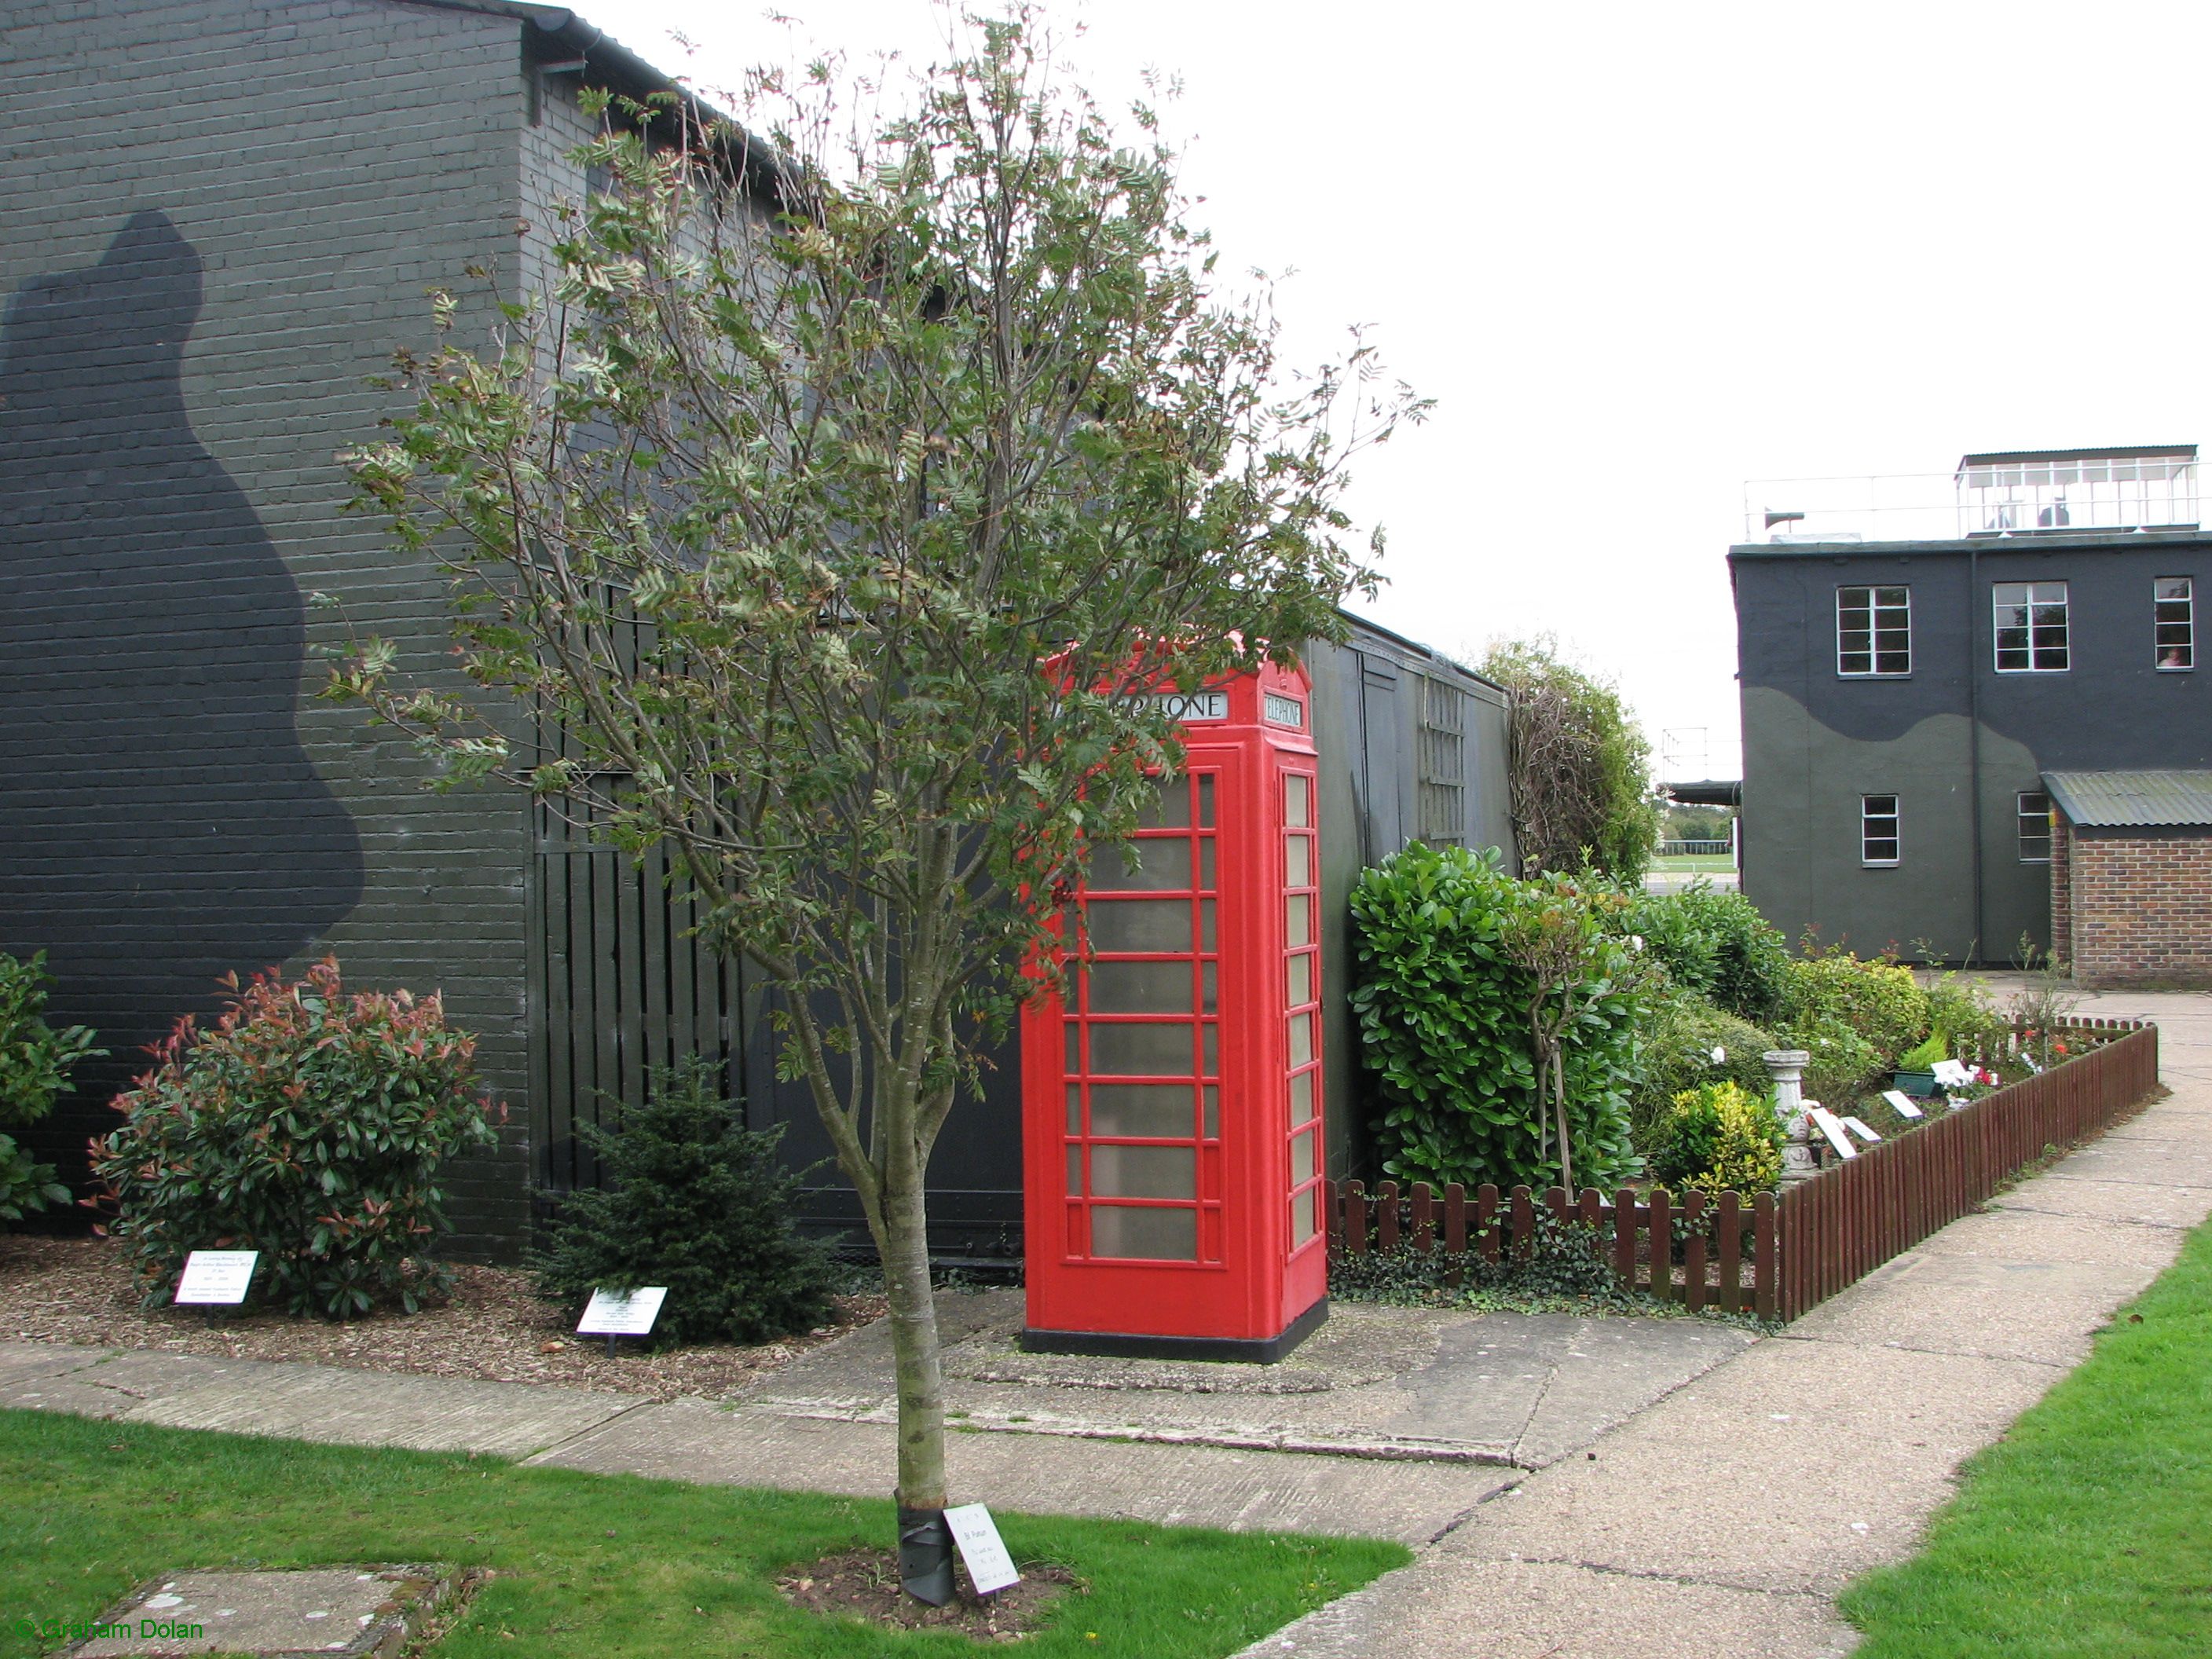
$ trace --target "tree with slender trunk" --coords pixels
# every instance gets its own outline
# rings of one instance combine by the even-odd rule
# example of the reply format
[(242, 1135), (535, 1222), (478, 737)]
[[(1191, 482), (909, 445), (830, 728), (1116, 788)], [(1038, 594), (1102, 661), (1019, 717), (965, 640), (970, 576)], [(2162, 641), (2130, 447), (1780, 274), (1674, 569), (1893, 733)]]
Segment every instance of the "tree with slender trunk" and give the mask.
[(1126, 141), (1095, 100), (1060, 82), (1036, 15), (1020, 6), (1001, 17), (953, 20), (945, 62), (899, 84), (850, 79), (835, 62), (749, 77), (738, 124), (698, 123), (684, 100), (595, 100), (605, 132), (578, 157), (605, 185), (562, 211), (550, 291), (498, 300), (495, 338), (444, 344), (401, 367), (420, 400), (383, 442), (351, 458), (362, 501), (391, 519), (398, 545), (454, 573), (458, 658), (476, 692), (457, 695), (400, 672), (392, 641), (356, 639), (331, 688), (416, 735), (445, 784), (504, 778), (629, 852), (667, 847), (717, 948), (749, 957), (779, 983), (780, 1073), (808, 1089), (880, 1257), (896, 1360), (902, 1553), (918, 1594), (950, 1594), (950, 1570), (924, 1571), (949, 1497), (925, 1191), (931, 1149), (1024, 995), (1052, 981), (1045, 941), (1081, 926), (1074, 898), (1093, 850), (1126, 837), (1180, 756), (1158, 690), (1194, 688), (1340, 632), (1338, 602), (1375, 580), (1340, 502), (1348, 458), (1424, 410), (1355, 336), (1343, 361), (1292, 380), (1279, 372), (1267, 293), (1224, 296), (1151, 110), (1133, 106)]

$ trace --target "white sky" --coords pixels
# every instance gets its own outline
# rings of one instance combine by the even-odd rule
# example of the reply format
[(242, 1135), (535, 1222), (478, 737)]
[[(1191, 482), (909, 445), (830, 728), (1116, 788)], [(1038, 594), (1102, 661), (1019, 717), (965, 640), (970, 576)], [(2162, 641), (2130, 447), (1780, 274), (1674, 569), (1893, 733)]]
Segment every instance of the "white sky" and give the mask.
[[(1736, 772), (1734, 628), (1723, 550), (1740, 538), (1746, 478), (1947, 471), (1966, 450), (2212, 441), (2205, 427), (2203, 101), (2212, 6), (1988, 4), (1319, 4), (1303, 0), (1060, 0), (1053, 19), (1086, 26), (1066, 53), (1093, 92), (1119, 106), (1149, 65), (1183, 78), (1169, 130), (1189, 136), (1185, 176), (1232, 270), (1296, 270), (1279, 297), (1292, 359), (1319, 361), (1352, 321), (1370, 324), (1389, 366), (1440, 407), (1358, 470), (1353, 510), (1391, 535), (1377, 621), (1445, 649), (1473, 655), (1492, 636), (1552, 630), (1587, 665), (1618, 678), (1650, 732), (1705, 727), (1711, 748), (1683, 756), (1680, 775)], [(698, 0), (584, 0), (584, 15), (649, 59), (707, 86), (733, 84), (745, 64), (787, 57), (789, 35), (750, 7)], [(783, 0), (808, 36), (860, 60), (881, 49), (933, 56), (939, 25), (926, 0)]]

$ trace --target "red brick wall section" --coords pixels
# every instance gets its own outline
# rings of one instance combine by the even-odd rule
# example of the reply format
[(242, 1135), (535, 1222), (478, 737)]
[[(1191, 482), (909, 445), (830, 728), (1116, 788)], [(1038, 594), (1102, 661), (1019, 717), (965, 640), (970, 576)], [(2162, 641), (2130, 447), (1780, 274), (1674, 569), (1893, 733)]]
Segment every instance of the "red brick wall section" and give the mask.
[[(2142, 838), (2069, 836), (2066, 864), (2070, 915), (2070, 953), (2075, 978), (2089, 986), (2174, 981), (2212, 984), (2212, 832), (2175, 837)], [(2060, 869), (2054, 845), (2054, 896)]]
[(2070, 825), (2056, 811), (2052, 812), (2050, 881), (2049, 949), (2056, 961), (2070, 968), (2073, 960), (2071, 891), (2070, 887)]

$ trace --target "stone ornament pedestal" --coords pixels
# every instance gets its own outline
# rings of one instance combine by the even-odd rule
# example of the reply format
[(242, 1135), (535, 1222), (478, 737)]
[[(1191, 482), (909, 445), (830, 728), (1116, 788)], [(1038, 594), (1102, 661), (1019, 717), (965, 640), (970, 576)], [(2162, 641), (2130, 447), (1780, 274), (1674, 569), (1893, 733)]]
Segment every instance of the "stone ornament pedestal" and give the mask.
[(1779, 1050), (1765, 1052), (1761, 1057), (1775, 1083), (1774, 1109), (1784, 1132), (1782, 1181), (1788, 1182), (1802, 1180), (1818, 1173), (1819, 1168), (1812, 1130), (1807, 1121), (1802, 1091), (1803, 1072), (1811, 1059), (1808, 1050)]

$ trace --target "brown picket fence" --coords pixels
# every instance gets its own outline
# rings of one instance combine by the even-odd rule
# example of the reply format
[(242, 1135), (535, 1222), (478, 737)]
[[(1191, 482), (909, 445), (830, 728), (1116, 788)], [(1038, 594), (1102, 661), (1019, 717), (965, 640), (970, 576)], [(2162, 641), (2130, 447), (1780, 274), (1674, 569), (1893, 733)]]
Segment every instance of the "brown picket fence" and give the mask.
[(2072, 1028), (2121, 1035), (2094, 1049), (1866, 1150), (1776, 1194), (1670, 1194), (1663, 1189), (1614, 1193), (1461, 1185), (1331, 1183), (1329, 1247), (1348, 1255), (1406, 1249), (1418, 1253), (1474, 1254), (1492, 1267), (1534, 1250), (1540, 1213), (1591, 1230), (1621, 1287), (1660, 1299), (1782, 1322), (1794, 1319), (1984, 1201), (2004, 1182), (2054, 1148), (2063, 1150), (2094, 1137), (2157, 1086), (2157, 1030), (2140, 1021), (2071, 1020)]
[[(1624, 1188), (1609, 1199), (1593, 1188), (1572, 1195), (1556, 1187), (1539, 1194), (1522, 1185), (1504, 1191), (1488, 1183), (1469, 1191), (1456, 1182), (1437, 1193), (1426, 1183), (1379, 1182), (1371, 1194), (1356, 1181), (1338, 1184), (1331, 1207), (1331, 1248), (1353, 1255), (1409, 1248), (1417, 1252), (1475, 1253), (1493, 1267), (1510, 1257), (1525, 1261), (1535, 1247), (1540, 1204), (1561, 1223), (1577, 1222), (1596, 1231), (1607, 1260), (1622, 1286), (1663, 1300), (1683, 1300), (1693, 1311), (1710, 1307), (1775, 1319), (1779, 1280), (1776, 1247), (1777, 1199), (1767, 1193), (1749, 1200), (1729, 1191), (1711, 1200), (1694, 1190), (1678, 1200), (1662, 1189), (1641, 1194)], [(1673, 1261), (1676, 1218), (1688, 1229), (1680, 1264)]]
[(1954, 1112), (1941, 1113), (1919, 1129), (1867, 1148), (1858, 1156), (1792, 1186), (1778, 1206), (1781, 1279), (1777, 1316), (1793, 1320), (1985, 1201), (2002, 1185), (2053, 1149), (2063, 1151), (2094, 1138), (2158, 1086), (2158, 1033), (2144, 1022), (2086, 1019), (2068, 1022), (2075, 1029), (2122, 1033), (2116, 1039)]

